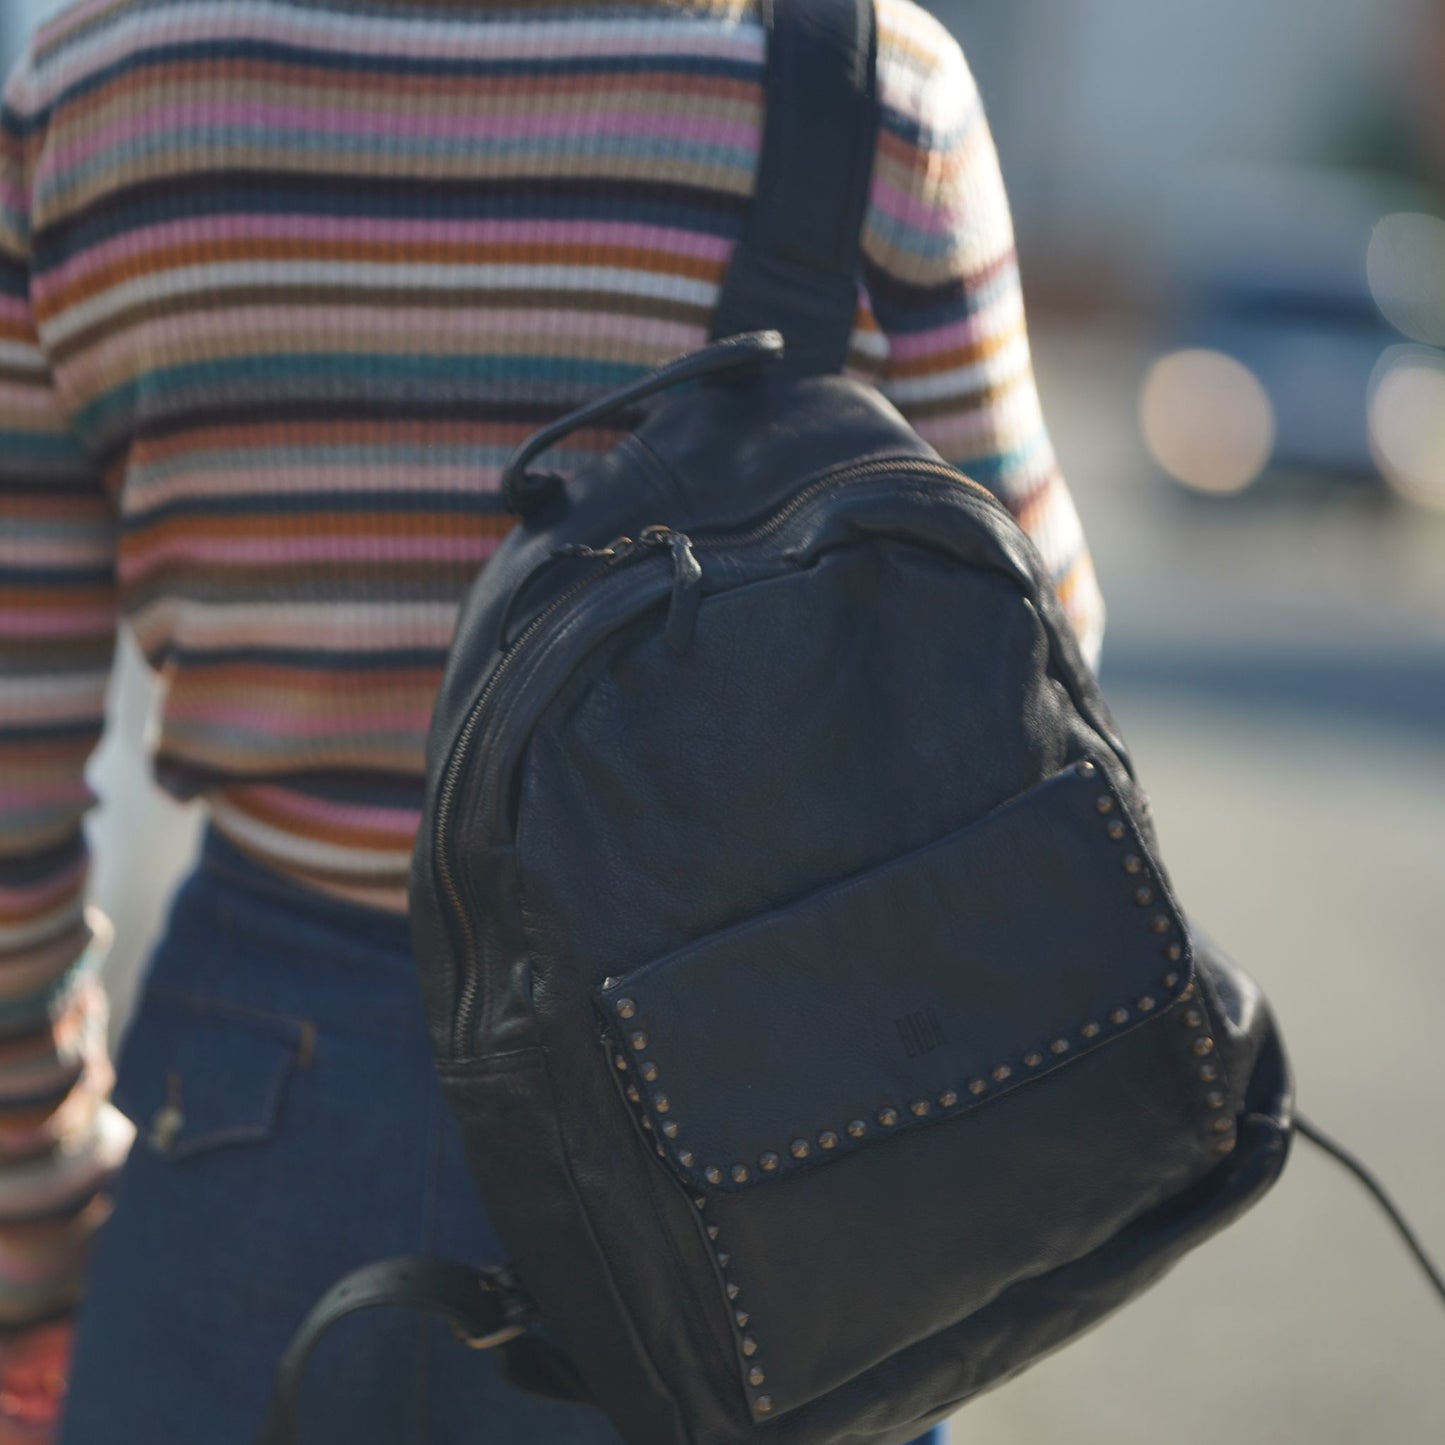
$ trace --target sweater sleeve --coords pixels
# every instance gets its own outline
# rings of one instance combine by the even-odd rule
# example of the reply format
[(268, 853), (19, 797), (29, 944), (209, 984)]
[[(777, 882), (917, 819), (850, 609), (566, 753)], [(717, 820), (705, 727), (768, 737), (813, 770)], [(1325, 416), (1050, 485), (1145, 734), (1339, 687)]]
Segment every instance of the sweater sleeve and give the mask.
[(107, 1102), (112, 1075), (105, 1046), (106, 1003), (97, 975), (99, 918), (83, 908), (87, 863), (81, 817), (94, 800), (85, 780), (84, 766), (100, 735), (116, 623), (115, 515), (97, 471), (71, 436), (39, 335), (31, 299), (29, 166), (39, 132), (22, 107), (23, 72), (16, 71), (0, 108), (0, 1327), (21, 1325), (69, 1309), (80, 1293), (87, 1242), (106, 1209), (104, 1187), (129, 1145), (130, 1127)]
[(925, 440), (945, 458), (998, 495), (1037, 545), (1090, 663), (1097, 666), (1104, 621), (1103, 606), (1079, 519), (1045, 427), (1031, 361), (1011, 216), (996, 151), (977, 87), (958, 45), (935, 20), (911, 9), (883, 33), (879, 70), (883, 117), (869, 218), (864, 233), (864, 274), (875, 319), (888, 344), (882, 389)]

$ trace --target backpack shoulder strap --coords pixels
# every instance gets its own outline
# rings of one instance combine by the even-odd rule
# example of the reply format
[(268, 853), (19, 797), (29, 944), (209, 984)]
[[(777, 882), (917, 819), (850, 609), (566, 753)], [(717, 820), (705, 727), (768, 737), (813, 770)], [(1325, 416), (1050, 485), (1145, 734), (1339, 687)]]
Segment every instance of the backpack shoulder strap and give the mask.
[(842, 371), (857, 309), (860, 233), (867, 209), (878, 123), (875, 69), (877, 44), (873, 0), (762, 0), (767, 39), (764, 128), (756, 190), (723, 289), (712, 327), (713, 338), (769, 328), (783, 332), (787, 348), (783, 368), (795, 374), (824, 374)]

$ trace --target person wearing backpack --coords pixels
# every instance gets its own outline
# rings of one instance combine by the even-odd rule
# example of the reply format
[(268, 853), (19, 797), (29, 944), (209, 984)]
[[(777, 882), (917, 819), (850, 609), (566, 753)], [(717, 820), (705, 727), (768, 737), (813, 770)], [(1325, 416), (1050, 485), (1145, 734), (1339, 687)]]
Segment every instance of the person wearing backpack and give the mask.
[[(405, 1251), (500, 1261), (435, 1079), (406, 918), (406, 876), (419, 818), (426, 733), (461, 600), (514, 522), (497, 487), (506, 456), (534, 428), (705, 342), (754, 182), (763, 106), (764, 28), (755, 5), (702, 0), (538, 7), (391, 1), (78, 0), (38, 33), (8, 80), (0, 126), (0, 865), (6, 1029), (0, 1048), (0, 1321), (7, 1325), (0, 1407), (27, 1441), (51, 1431), (77, 1304), (79, 1322), (63, 1441), (249, 1441), (262, 1419), (274, 1362), (314, 1296), (356, 1264)], [(880, 122), (864, 227), (849, 372), (876, 384), (928, 443), (999, 497), (1036, 545), (1085, 656), (1096, 659), (1104, 616), (1081, 530), (1039, 414), (1004, 186), (976, 87), (955, 41), (910, 0), (877, 4)], [(179, 892), (121, 1051), (113, 1104), (81, 829), (116, 628), (126, 626), (162, 682), (153, 767), (164, 788), (208, 810), (203, 856)], [(487, 1432), (507, 1441), (612, 1439), (602, 1416), (526, 1398), (438, 1326), (393, 1311), (346, 1328), (315, 1362), (304, 1439), (449, 1442)], [(572, 437), (549, 460), (563, 474), (598, 454), (641, 416), (630, 411)]]

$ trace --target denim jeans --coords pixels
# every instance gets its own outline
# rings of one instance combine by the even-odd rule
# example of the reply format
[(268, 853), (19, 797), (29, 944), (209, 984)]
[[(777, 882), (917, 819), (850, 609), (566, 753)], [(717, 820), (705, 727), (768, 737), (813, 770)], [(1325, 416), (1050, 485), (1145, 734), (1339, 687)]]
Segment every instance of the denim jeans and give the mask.
[[(137, 1142), (119, 1180), (114, 1214), (100, 1233), (81, 1318), (62, 1445), (250, 1445), (263, 1418), (275, 1363), (296, 1325), (323, 1289), (357, 1265), (395, 1253), (428, 1253), (481, 1263), (504, 1259), (463, 1162), (459, 1137), (436, 1082), (405, 920), (310, 895), (210, 836), (199, 866), (179, 892), (119, 1060), (116, 1100), (138, 1126)], [(461, 1347), (442, 1322), (415, 1312), (387, 1308), (344, 1320), (319, 1347), (309, 1368), (300, 1415), (300, 1445), (613, 1445), (618, 1439), (600, 1412), (524, 1396), (499, 1380), (490, 1356)]]

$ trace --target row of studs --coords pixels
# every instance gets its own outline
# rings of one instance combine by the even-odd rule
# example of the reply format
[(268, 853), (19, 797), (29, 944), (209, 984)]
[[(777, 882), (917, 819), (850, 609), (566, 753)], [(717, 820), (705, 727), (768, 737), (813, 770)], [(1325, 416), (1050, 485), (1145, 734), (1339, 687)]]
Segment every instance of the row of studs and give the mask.
[[(1188, 1045), (1197, 1072), (1196, 1079), (1206, 1087), (1202, 1099), (1209, 1120), (1209, 1130), (1218, 1153), (1228, 1155), (1236, 1146), (1236, 1121), (1228, 1108), (1228, 1099), (1222, 1067), (1204, 1010), (1198, 1006), (1196, 986), (1192, 983), (1180, 994), (1180, 1001), (1188, 1005), (1179, 1015), (1180, 1024), (1191, 1033)], [(1123, 870), (1140, 881), (1134, 898), (1140, 906), (1150, 906), (1154, 900), (1154, 890), (1150, 883), (1144, 862), (1137, 853), (1129, 852), (1122, 861)], [(1111, 794), (1103, 793), (1096, 800), (1096, 810), (1107, 819), (1106, 832), (1113, 841), (1122, 842), (1129, 838), (1128, 826), (1116, 814), (1118, 805)], [(1172, 922), (1163, 912), (1151, 918), (1151, 929), (1162, 936), (1172, 931)], [(1164, 948), (1165, 957), (1175, 963), (1183, 958), (1183, 945), (1172, 939)], [(1075, 766), (1080, 777), (1093, 777), (1097, 766), (1085, 759)], [(1167, 989), (1178, 983), (1178, 975), (1170, 972), (1164, 980)]]
[[(713, 1253), (723, 1277), (741, 1353), (749, 1363), (745, 1379), (755, 1393), (766, 1383), (766, 1373), (756, 1358), (758, 1347), (755, 1336), (746, 1332), (751, 1315), (737, 1303), (741, 1288), (727, 1276), (731, 1255), (718, 1247)], [(1199, 1077), (1211, 1086), (1221, 1078), (1213, 1041), (1205, 1032), (1190, 1040), (1193, 1053), (1200, 1058)], [(1133, 896), (1140, 907), (1150, 907), (1156, 899), (1142, 859), (1132, 852), (1123, 859), (1124, 872), (1140, 880)], [(1107, 792), (1096, 800), (1097, 811), (1107, 819), (1106, 832), (1116, 842), (1129, 837), (1127, 825), (1115, 815), (1117, 804)], [(976, 1098), (988, 1092), (990, 1080), (1001, 1085), (1012, 1078), (1014, 1069), (1003, 1062), (968, 1084), (968, 1092)], [(1150, 930), (1163, 937), (1173, 931), (1173, 919), (1161, 911), (1150, 918)], [(811, 1155), (813, 1144), (800, 1136), (787, 1146), (791, 1157), (802, 1162)], [(620, 1020), (635, 1022), (638, 1008), (631, 998), (619, 998), (614, 1005)], [(764, 1173), (775, 1173), (783, 1160), (771, 1149), (760, 1154), (757, 1167)], [(766, 1416), (774, 1408), (770, 1394), (752, 1393), (751, 1405), (755, 1415)], [(636, 1027), (627, 1036), (633, 1053), (645, 1053), (649, 1040), (644, 1028)], [(826, 1128), (816, 1136), (817, 1147), (826, 1152), (839, 1147), (839, 1133)], [(641, 1060), (636, 1071), (645, 1083), (656, 1084), (660, 1071), (653, 1061)], [(879, 1124), (889, 1129), (902, 1118), (897, 1109), (885, 1104), (876, 1115)], [(1119, 1006), (1106, 1017), (1109, 1024), (1119, 1028), (1132, 1021), (1129, 1007)], [(844, 1128), (850, 1139), (861, 1140), (869, 1129), (865, 1119), (852, 1119)], [(654, 1111), (664, 1116), (671, 1112), (671, 1100), (660, 1089), (650, 1098)], [(1192, 1007), (1181, 1014), (1181, 1022), (1192, 1029), (1204, 1026), (1203, 1012)], [(1095, 1019), (1080, 1025), (1079, 1036), (1088, 1041), (1098, 1037), (1105, 1027)], [(749, 1181), (752, 1172), (745, 1163), (732, 1164), (728, 1176), (738, 1185)], [(947, 1088), (938, 1095), (938, 1105), (946, 1111), (960, 1103), (959, 1091)], [(1163, 945), (1164, 958), (1175, 963), (1183, 959), (1183, 945), (1175, 939)], [(917, 1099), (907, 1105), (910, 1113), (919, 1118), (929, 1115), (933, 1106), (929, 1099)], [(1152, 994), (1144, 994), (1133, 1005), (1141, 1015), (1152, 1013), (1159, 1004)], [(1059, 1058), (1070, 1050), (1070, 1041), (1061, 1035), (1048, 1044), (1049, 1053)], [(665, 1138), (675, 1141), (682, 1130), (676, 1120), (664, 1118), (660, 1127)], [(695, 1153), (684, 1145), (676, 1150), (677, 1162), (689, 1170), (696, 1162)], [(1038, 1069), (1045, 1061), (1042, 1051), (1034, 1050), (1022, 1056), (1025, 1069)], [(1212, 1125), (1215, 1134), (1233, 1134), (1233, 1119), (1221, 1114)], [(1205, 1098), (1211, 1109), (1223, 1109), (1226, 1101), (1223, 1091), (1211, 1088)], [(714, 1186), (723, 1183), (723, 1170), (715, 1164), (703, 1169), (703, 1177)], [(1161, 980), (1165, 993), (1172, 993), (1181, 980), (1177, 971), (1169, 971)], [(1095, 763), (1085, 759), (1076, 765), (1076, 774), (1087, 779), (1097, 772)], [(625, 1090), (630, 1103), (642, 1108), (641, 1089), (629, 1082)], [(614, 1061), (621, 1072), (632, 1071), (626, 1054), (618, 1053)], [(708, 1240), (716, 1246), (720, 1231), (716, 1225), (705, 1225)], [(1235, 1145), (1232, 1136), (1217, 1143), (1220, 1153), (1228, 1153)], [(706, 1208), (706, 1196), (693, 1196), (693, 1205), (700, 1213)], [(1191, 983), (1180, 996), (1181, 1001), (1192, 999), (1195, 991)], [(652, 1130), (652, 1121), (643, 1110), (641, 1118), (643, 1129)], [(665, 1159), (668, 1151), (659, 1140), (655, 1151)]]
[[(1135, 902), (1143, 908), (1155, 903), (1155, 894), (1139, 855), (1131, 853), (1123, 861), (1125, 872), (1143, 879), (1135, 889)], [(1014, 1076), (1014, 1066), (1004, 1061), (968, 1083), (966, 1091), (976, 1099), (987, 1093), (991, 1083), (1004, 1084)], [(734, 1162), (726, 1172), (717, 1164), (704, 1165), (703, 1176), (710, 1185), (721, 1185), (726, 1177), (736, 1184), (746, 1184), (752, 1177), (752, 1168), (745, 1162)], [(810, 1157), (815, 1144), (806, 1137), (795, 1137), (786, 1148), (793, 1160), (803, 1161)], [(775, 1173), (783, 1164), (781, 1153), (767, 1149), (758, 1156), (757, 1167), (764, 1174)], [(903, 1116), (899, 1109), (886, 1104), (877, 1110), (876, 1123), (885, 1128), (895, 1127)], [(841, 1141), (838, 1131), (828, 1127), (816, 1134), (816, 1147), (825, 1152), (836, 1149)], [(919, 1119), (928, 1116), (934, 1107), (932, 1099), (920, 1098), (906, 1103), (908, 1112)], [(1162, 935), (1173, 931), (1173, 919), (1162, 911), (1150, 918), (1151, 931)], [(623, 997), (614, 1004), (619, 1017), (626, 1022), (636, 1020), (636, 1001)], [(962, 1095), (951, 1087), (937, 1095), (937, 1105), (945, 1111), (956, 1108)], [(863, 1118), (853, 1118), (843, 1128), (850, 1139), (861, 1140), (870, 1126)], [(1087, 1020), (1077, 1030), (1086, 1042), (1099, 1037), (1106, 1025), (1096, 1020)], [(646, 1031), (639, 1027), (632, 1030), (627, 1039), (634, 1052), (645, 1052), (649, 1041)], [(1122, 1027), (1131, 1021), (1130, 1008), (1120, 1005), (1107, 1016), (1107, 1025)], [(665, 1116), (672, 1110), (669, 1096), (661, 1089), (651, 1096), (652, 1109)], [(1060, 1036), (1047, 1043), (1047, 1052), (1057, 1058), (1071, 1051), (1070, 1039)], [(1134, 1008), (1144, 1016), (1154, 1011), (1160, 1003), (1151, 993), (1134, 1000)], [(1035, 1048), (1022, 1057), (1024, 1068), (1035, 1071), (1046, 1061), (1044, 1052)], [(643, 1060), (637, 1067), (643, 1081), (650, 1084), (658, 1080), (657, 1065)], [(1112, 816), (1106, 826), (1110, 837), (1119, 840), (1128, 836), (1125, 823)], [(1173, 963), (1183, 958), (1183, 945), (1175, 939), (1164, 945), (1164, 956)], [(676, 1150), (677, 1163), (690, 1170), (696, 1163), (695, 1153), (685, 1146)], [(1107, 816), (1115, 813), (1115, 801), (1111, 794), (1101, 794), (1097, 802), (1098, 812)], [(677, 1139), (681, 1128), (675, 1120), (664, 1119), (661, 1132), (670, 1140)], [(1166, 994), (1179, 987), (1180, 975), (1172, 970), (1161, 979)], [(1089, 778), (1096, 772), (1096, 765), (1086, 759), (1075, 766), (1079, 776)], [(644, 1102), (636, 1085), (628, 1085), (628, 1098), (637, 1106)], [(625, 1055), (617, 1055), (618, 1068), (628, 1069)], [(644, 1116), (644, 1126), (650, 1128), (652, 1123)]]
[[(755, 1336), (748, 1332), (750, 1314), (739, 1302), (741, 1289), (728, 1273), (732, 1260), (731, 1255), (719, 1246), (720, 1228), (713, 1224), (705, 1224), (705, 1231), (722, 1278), (739, 1350), (747, 1363), (745, 1376), (749, 1390), (750, 1408), (759, 1417), (769, 1415), (774, 1407), (771, 1395), (760, 1392), (766, 1381), (766, 1372), (757, 1358), (758, 1344)], [(653, 1131), (653, 1121), (642, 1108), (642, 1092), (630, 1081), (624, 1088), (628, 1101), (639, 1108), (640, 1121), (644, 1130)], [(645, 1060), (636, 1064), (637, 1073), (646, 1083), (655, 1083), (659, 1077), (656, 1063)], [(636, 1018), (636, 1004), (632, 999), (618, 999), (615, 1006), (620, 1018), (631, 1021)], [(628, 1041), (635, 1053), (647, 1048), (646, 1033), (638, 1027), (629, 1034)], [(660, 1130), (666, 1139), (675, 1140), (681, 1130), (675, 1120), (663, 1118)], [(683, 1147), (676, 1150), (676, 1158), (684, 1167), (691, 1168), (696, 1158), (690, 1149)], [(631, 1073), (633, 1066), (624, 1053), (616, 1053), (614, 1061), (620, 1072)], [(653, 1095), (653, 1107), (663, 1114), (669, 1113), (671, 1106), (665, 1095)], [(691, 1200), (700, 1216), (708, 1204), (705, 1196), (696, 1194)], [(706, 1170), (705, 1174), (711, 1183), (721, 1183), (722, 1171), (714, 1167)], [(659, 1157), (667, 1158), (667, 1149), (659, 1140), (654, 1146)], [(746, 1182), (747, 1172), (743, 1171), (741, 1182)]]

